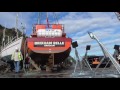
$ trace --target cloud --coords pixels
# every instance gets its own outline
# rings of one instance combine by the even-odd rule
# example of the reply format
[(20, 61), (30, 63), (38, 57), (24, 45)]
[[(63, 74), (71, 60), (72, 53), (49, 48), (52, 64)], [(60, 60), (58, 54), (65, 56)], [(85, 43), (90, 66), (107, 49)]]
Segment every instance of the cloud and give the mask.
[(81, 34), (86, 33), (88, 31), (98, 28), (103, 28), (101, 29), (106, 28), (115, 27), (119, 25), (118, 21), (115, 16), (114, 13), (110, 12), (112, 13), (97, 13), (99, 12), (93, 13), (95, 12), (86, 13), (82, 14), (78, 12), (70, 12), (70, 13), (61, 19), (60, 20), (61, 23), (65, 24), (66, 33), (72, 33), (81, 32)]
[(65, 30), (68, 35), (71, 36), (74, 41), (78, 41), (79, 47), (78, 46), (79, 52), (80, 54), (84, 55), (85, 51), (86, 44), (87, 45), (92, 45), (91, 55), (92, 54), (95, 52), (95, 54), (102, 54), (101, 49), (100, 50), (99, 46), (94, 40), (90, 39), (89, 35), (86, 33), (89, 31), (93, 32), (100, 40), (100, 41), (104, 43), (105, 46), (112, 54), (114, 50), (113, 48), (116, 43), (119, 44), (119, 42), (120, 32), (118, 31), (120, 28), (120, 23), (119, 21), (113, 12), (92, 12), (86, 13), (86, 12), (82, 14), (79, 13), (79, 14), (75, 12), (71, 13), (70, 13), (61, 19), (61, 22), (65, 24), (66, 26), (66, 30)]
[[(115, 16), (114, 12), (55, 12), (58, 19), (59, 19), (59, 23), (64, 24), (65, 28), (65, 32), (67, 33), (67, 36), (71, 37), (74, 41), (78, 40), (79, 45), (78, 50), (79, 48), (79, 53), (82, 55), (84, 55), (85, 51), (85, 46), (89, 44), (92, 45), (92, 48), (90, 52), (92, 54), (94, 54), (95, 51), (97, 55), (98, 54), (102, 54), (98, 45), (95, 40), (90, 39), (89, 35), (86, 33), (89, 31), (93, 32), (100, 40), (111, 53), (113, 52), (113, 45), (115, 44), (119, 44), (120, 40), (119, 41), (120, 33), (120, 23), (116, 16)], [(24, 23), (26, 24), (27, 34), (30, 35), (32, 31), (32, 25), (37, 23), (38, 12), (20, 12), (19, 20)], [(16, 12), (0, 12), (0, 24), (5, 25), (6, 23), (7, 27), (13, 28), (11, 27), (15, 27), (15, 24)], [(50, 12), (49, 15), (49, 19), (52, 19), (49, 21), (52, 21), (53, 16), (52, 12)], [(42, 22), (46, 22), (44, 19)], [(73, 54), (74, 52), (75, 51), (70, 52)], [(45, 16), (44, 14), (43, 16)], [(51, 16), (52, 18), (50, 18)]]
[[(17, 12), (0, 12), (0, 24), (7, 27), (7, 28), (11, 28), (16, 27), (16, 18)], [(25, 27), (26, 25), (26, 29), (30, 29), (31, 25), (32, 26), (30, 22), (31, 22), (31, 17), (35, 14), (31, 12), (19, 12), (18, 21), (18, 27), (20, 30), (21, 26), (21, 24), (22, 22)]]
[[(72, 37), (74, 41), (75, 40), (78, 41), (79, 44), (86, 44), (91, 42), (92, 41), (93, 41), (88, 34), (89, 33), (84, 34), (86, 35), (80, 36), (79, 32), (77, 33)], [(111, 35), (114, 31), (114, 29), (102, 29), (102, 33), (100, 30), (93, 31), (93, 35), (94, 34), (100, 39), (104, 39), (110, 37)], [(80, 33), (81, 33), (81, 32), (80, 31)]]
[(5, 26), (10, 27), (13, 26), (11, 27), (15, 26), (15, 13), (5, 12), (0, 12), (0, 24), (5, 25), (3, 26), (7, 25)]

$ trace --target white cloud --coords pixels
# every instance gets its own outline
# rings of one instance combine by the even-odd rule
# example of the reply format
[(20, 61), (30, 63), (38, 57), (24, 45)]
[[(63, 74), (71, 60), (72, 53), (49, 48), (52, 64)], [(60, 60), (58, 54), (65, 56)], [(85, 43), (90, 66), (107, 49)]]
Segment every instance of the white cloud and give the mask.
[[(91, 53), (94, 53), (95, 51), (99, 54), (101, 52), (99, 47), (97, 43), (94, 40), (90, 39), (89, 35), (86, 33), (89, 31), (93, 32), (105, 45), (111, 51), (113, 47), (114, 44), (119, 44), (120, 40), (119, 41), (120, 33), (119, 31), (116, 31), (120, 29), (120, 23), (114, 13), (115, 12), (63, 12), (65, 13), (59, 12), (55, 12), (59, 20), (59, 23), (65, 24), (65, 31), (67, 34), (67, 36), (71, 37), (73, 40), (77, 40), (79, 44), (79, 48), (78, 46), (79, 52), (80, 54), (84, 54), (86, 45), (90, 44), (91, 45), (92, 45)], [(36, 17), (32, 17), (36, 15), (37, 16), (37, 13), (33, 12), (20, 12), (20, 16), (19, 19), (26, 24), (27, 28), (28, 35), (32, 30), (32, 24), (36, 24), (34, 23), (37, 22), (37, 17)], [(15, 24), (16, 12), (0, 12), (0, 24), (5, 25), (6, 23), (7, 27), (15, 27)], [(50, 12), (49, 17), (53, 15)]]
[[(103, 29), (102, 32), (99, 30), (94, 31), (93, 33), (100, 39), (104, 39), (112, 36), (110, 35), (113, 34), (114, 30), (115, 29)], [(72, 38), (74, 39), (72, 40), (77, 40), (79, 44), (86, 44), (91, 42), (92, 41), (93, 41), (89, 36), (87, 32), (84, 36), (80, 36), (79, 33), (76, 33)], [(80, 33), (81, 33), (81, 32), (80, 31)]]
[[(0, 12), (0, 24), (4, 26), (6, 25), (7, 28), (12, 28), (16, 26), (16, 16), (17, 12)], [(31, 17), (35, 14), (31, 12), (19, 12), (18, 21), (18, 28), (22, 27), (21, 26), (21, 22), (24, 24), (26, 24), (26, 29), (29, 29), (31, 27), (30, 23)]]
[(15, 13), (5, 12), (0, 12), (0, 24), (5, 25), (8, 27), (10, 27), (13, 26), (11, 27), (15, 26)]
[[(119, 25), (118, 20), (117, 21), (116, 17), (112, 17), (115, 16), (114, 13), (100, 13), (96, 12), (96, 13), (93, 12), (85, 13), (82, 15), (78, 12), (70, 12), (70, 13), (61, 19), (60, 20), (61, 23), (65, 24), (66, 33), (71, 33), (78, 32), (82, 31), (80, 32), (85, 33), (87, 31), (97, 28), (102, 28), (115, 27)], [(86, 14), (86, 17), (88, 16), (89, 18), (85, 18), (82, 16), (85, 16)]]

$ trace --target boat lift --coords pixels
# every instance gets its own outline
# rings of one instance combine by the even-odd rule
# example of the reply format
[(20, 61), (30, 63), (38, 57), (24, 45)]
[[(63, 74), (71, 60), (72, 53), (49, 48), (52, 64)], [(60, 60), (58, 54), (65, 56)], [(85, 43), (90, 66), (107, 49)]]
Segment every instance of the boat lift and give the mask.
[[(104, 55), (104, 57), (97, 66), (95, 70), (96, 72), (97, 70), (104, 60), (105, 57), (106, 59), (106, 57), (110, 59), (111, 63), (112, 62), (116, 69), (119, 74), (120, 74), (120, 66), (113, 56), (111, 55), (105, 47), (99, 40), (96, 35), (95, 36), (92, 32), (88, 32), (89, 35), (91, 39), (92, 39), (96, 40), (100, 47)], [(108, 60), (108, 62), (107, 65), (109, 62)]]
[[(98, 72), (99, 70), (98, 69), (105, 59), (106, 60), (108, 61), (104, 68), (103, 69), (100, 73), (100, 75), (104, 75), (108, 76), (113, 77), (119, 77), (115, 75), (117, 73), (113, 73), (113, 72), (108, 74), (108, 71), (107, 74), (104, 74), (103, 71), (104, 69), (105, 71), (105, 69), (109, 63), (112, 63), (115, 68), (120, 75), (120, 65), (119, 64), (115, 59), (108, 51), (105, 47), (99, 40), (97, 37), (98, 36), (95, 36), (92, 32), (88, 32), (89, 35), (91, 39), (92, 39), (96, 40), (100, 47), (104, 55), (104, 56), (100, 61), (100, 62), (94, 70), (91, 68), (89, 63), (88, 62), (85, 63), (86, 60), (87, 62), (87, 56), (88, 51), (90, 48), (90, 45), (88, 50), (88, 45), (86, 48), (86, 51), (84, 59), (82, 61), (87, 65), (92, 72), (91, 74), (89, 71), (87, 72), (84, 71), (83, 73), (83, 65), (81, 61), (80, 60), (77, 49), (76, 48), (77, 46), (78, 48), (77, 42), (72, 43), (73, 48), (75, 48), (75, 53), (77, 61), (76, 62), (75, 69), (74, 67), (74, 72), (72, 73), (72, 77), (83, 77), (87, 76), (87, 78), (90, 77), (91, 78), (96, 77), (97, 70)], [(80, 73), (78, 73), (80, 74), (76, 73), (77, 65), (79, 65), (80, 69)]]

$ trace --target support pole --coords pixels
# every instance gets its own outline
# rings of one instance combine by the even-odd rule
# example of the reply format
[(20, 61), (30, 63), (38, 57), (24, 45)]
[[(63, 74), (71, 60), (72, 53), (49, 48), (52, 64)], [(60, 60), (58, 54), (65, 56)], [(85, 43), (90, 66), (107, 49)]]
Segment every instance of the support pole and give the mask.
[(74, 73), (75, 73), (77, 68), (77, 64), (79, 67), (81, 72), (82, 70), (82, 61), (80, 61), (80, 60), (77, 49), (75, 47), (75, 50), (76, 62), (74, 70), (73, 74)]
[(85, 57), (83, 61), (91, 71), (93, 71), (88, 61), (87, 60), (87, 55), (88, 51), (86, 49)]

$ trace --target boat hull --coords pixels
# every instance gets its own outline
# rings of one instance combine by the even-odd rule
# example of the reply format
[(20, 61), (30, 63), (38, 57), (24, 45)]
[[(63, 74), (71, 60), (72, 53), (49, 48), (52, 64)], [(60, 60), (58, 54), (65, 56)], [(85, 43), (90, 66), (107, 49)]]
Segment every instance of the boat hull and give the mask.
[[(27, 41), (28, 53), (30, 56), (36, 63), (43, 64), (45, 65), (46, 64), (48, 60), (50, 55), (53, 54), (54, 54), (54, 64), (58, 64), (59, 63), (64, 62), (65, 59), (69, 56), (71, 49), (71, 42), (72, 42), (71, 38), (59, 37), (61, 38), (40, 38), (36, 37), (38, 38), (27, 38)], [(38, 42), (39, 44), (38, 46), (38, 43), (36, 47), (35, 42)]]
[(15, 50), (15, 47), (18, 47), (20, 51), (23, 51), (23, 47), (22, 49), (23, 45), (24, 42), (23, 37), (21, 37), (19, 38), (5, 46), (1, 51), (0, 54), (1, 59), (5, 61), (7, 61), (11, 60), (11, 57)]
[[(32, 60), (34, 60), (36, 64), (46, 65), (47, 61), (48, 63), (48, 58), (49, 58), (51, 54), (50, 53), (48, 54), (37, 53), (30, 50), (29, 53), (30, 56)], [(58, 64), (65, 61), (65, 58), (66, 60), (69, 55), (71, 50), (71, 48), (69, 48), (69, 49), (63, 52), (57, 53), (54, 54), (54, 64)]]

